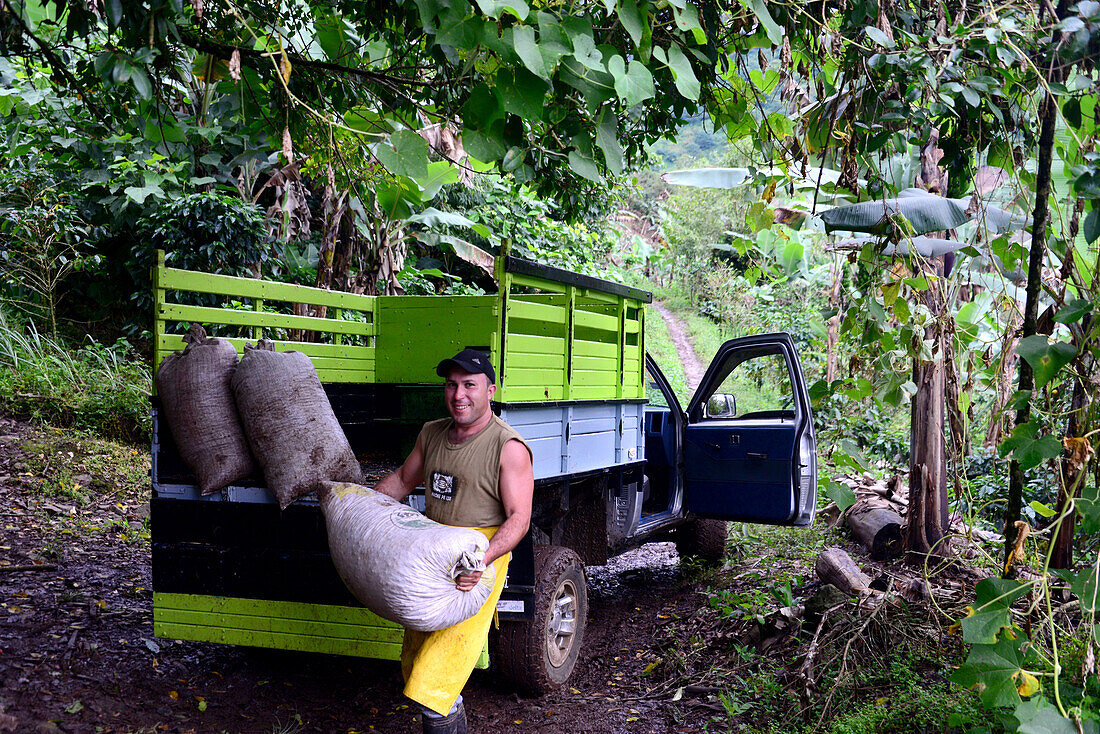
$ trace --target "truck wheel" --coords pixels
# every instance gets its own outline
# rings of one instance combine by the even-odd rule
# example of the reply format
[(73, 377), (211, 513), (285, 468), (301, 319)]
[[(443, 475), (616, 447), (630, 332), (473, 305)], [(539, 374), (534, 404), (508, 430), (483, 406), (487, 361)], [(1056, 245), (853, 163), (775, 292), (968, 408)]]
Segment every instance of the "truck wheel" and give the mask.
[(696, 558), (706, 563), (717, 565), (724, 560), (726, 552), (727, 528), (727, 522), (722, 520), (696, 518), (678, 529), (675, 541), (681, 559)]
[(549, 545), (535, 547), (535, 586), (534, 619), (530, 621), (501, 622), (495, 659), (500, 673), (527, 693), (541, 696), (563, 686), (572, 674), (582, 643), (588, 609), (586, 583), (583, 562), (573, 550)]

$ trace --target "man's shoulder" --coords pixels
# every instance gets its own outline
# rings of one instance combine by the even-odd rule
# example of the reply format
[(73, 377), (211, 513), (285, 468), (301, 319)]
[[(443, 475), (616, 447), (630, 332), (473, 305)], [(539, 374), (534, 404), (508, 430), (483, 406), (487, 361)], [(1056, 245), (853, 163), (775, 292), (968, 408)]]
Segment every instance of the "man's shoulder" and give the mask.
[(436, 436), (445, 435), (450, 426), (452, 419), (448, 417), (426, 422), (421, 429), (421, 437), (428, 438)]

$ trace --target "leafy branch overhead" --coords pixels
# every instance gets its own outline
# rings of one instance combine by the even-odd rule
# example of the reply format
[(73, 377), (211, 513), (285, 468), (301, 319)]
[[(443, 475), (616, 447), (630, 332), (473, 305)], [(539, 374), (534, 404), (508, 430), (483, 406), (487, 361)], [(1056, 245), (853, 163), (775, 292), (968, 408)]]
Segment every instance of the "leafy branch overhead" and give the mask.
[[(167, 128), (166, 139), (180, 126), (167, 111), (189, 101), (179, 93), (200, 68), (205, 91), (229, 95), (251, 125), (273, 139), (287, 126), (299, 148), (306, 144), (316, 155), (341, 162), (332, 130), (382, 135), (438, 122), (461, 131), (461, 140), (475, 170), (492, 163), (544, 192), (577, 190), (623, 171), (627, 161), (639, 158), (646, 143), (675, 129), (708, 99), (721, 52), (714, 40), (720, 20), (717, 3), (610, 1), (540, 9), (521, 1), (302, 2), (282, 6), (278, 13), (267, 3), (252, 0), (203, 2), (107, 0), (104, 19), (87, 3), (47, 0), (45, 8), (26, 8), (30, 32), (15, 40), (15, 52), (39, 58), (76, 91), (91, 78), (108, 87), (133, 87), (142, 102), (139, 113)], [(95, 30), (105, 20), (112, 43), (97, 55), (94, 69), (79, 69), (75, 79), (54, 49)], [(49, 17), (64, 18), (61, 28), (34, 22)]]

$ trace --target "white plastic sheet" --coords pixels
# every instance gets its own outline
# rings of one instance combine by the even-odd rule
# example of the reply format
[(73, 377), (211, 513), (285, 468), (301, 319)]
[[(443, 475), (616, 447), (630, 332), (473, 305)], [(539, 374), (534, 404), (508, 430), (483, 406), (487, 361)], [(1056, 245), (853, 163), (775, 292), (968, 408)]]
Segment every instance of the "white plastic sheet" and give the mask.
[[(321, 493), (321, 503), (326, 522), (331, 556), (338, 573), (354, 596), (375, 614), (414, 630), (432, 631), (446, 628), (472, 617), (487, 601), (495, 582), (495, 568), (486, 568), (483, 560), (489, 541), (480, 531), (438, 524), (412, 508), (367, 487), (348, 483), (327, 483)], [(484, 573), (473, 590), (467, 592), (456, 589), (456, 576), (472, 571)]]

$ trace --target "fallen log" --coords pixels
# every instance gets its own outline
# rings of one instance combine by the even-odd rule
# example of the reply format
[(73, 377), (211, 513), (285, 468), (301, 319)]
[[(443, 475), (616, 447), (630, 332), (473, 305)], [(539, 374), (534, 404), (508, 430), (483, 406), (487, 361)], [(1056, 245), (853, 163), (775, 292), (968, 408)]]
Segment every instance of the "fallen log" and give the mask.
[(866, 592), (869, 588), (870, 580), (856, 565), (847, 552), (837, 547), (825, 549), (815, 560), (815, 571), (817, 575), (823, 582), (831, 584), (846, 594), (855, 595)]
[(876, 497), (862, 498), (847, 512), (846, 520), (854, 535), (869, 551), (873, 559), (881, 560), (898, 556), (903, 552), (902, 519), (893, 509), (889, 502)]

